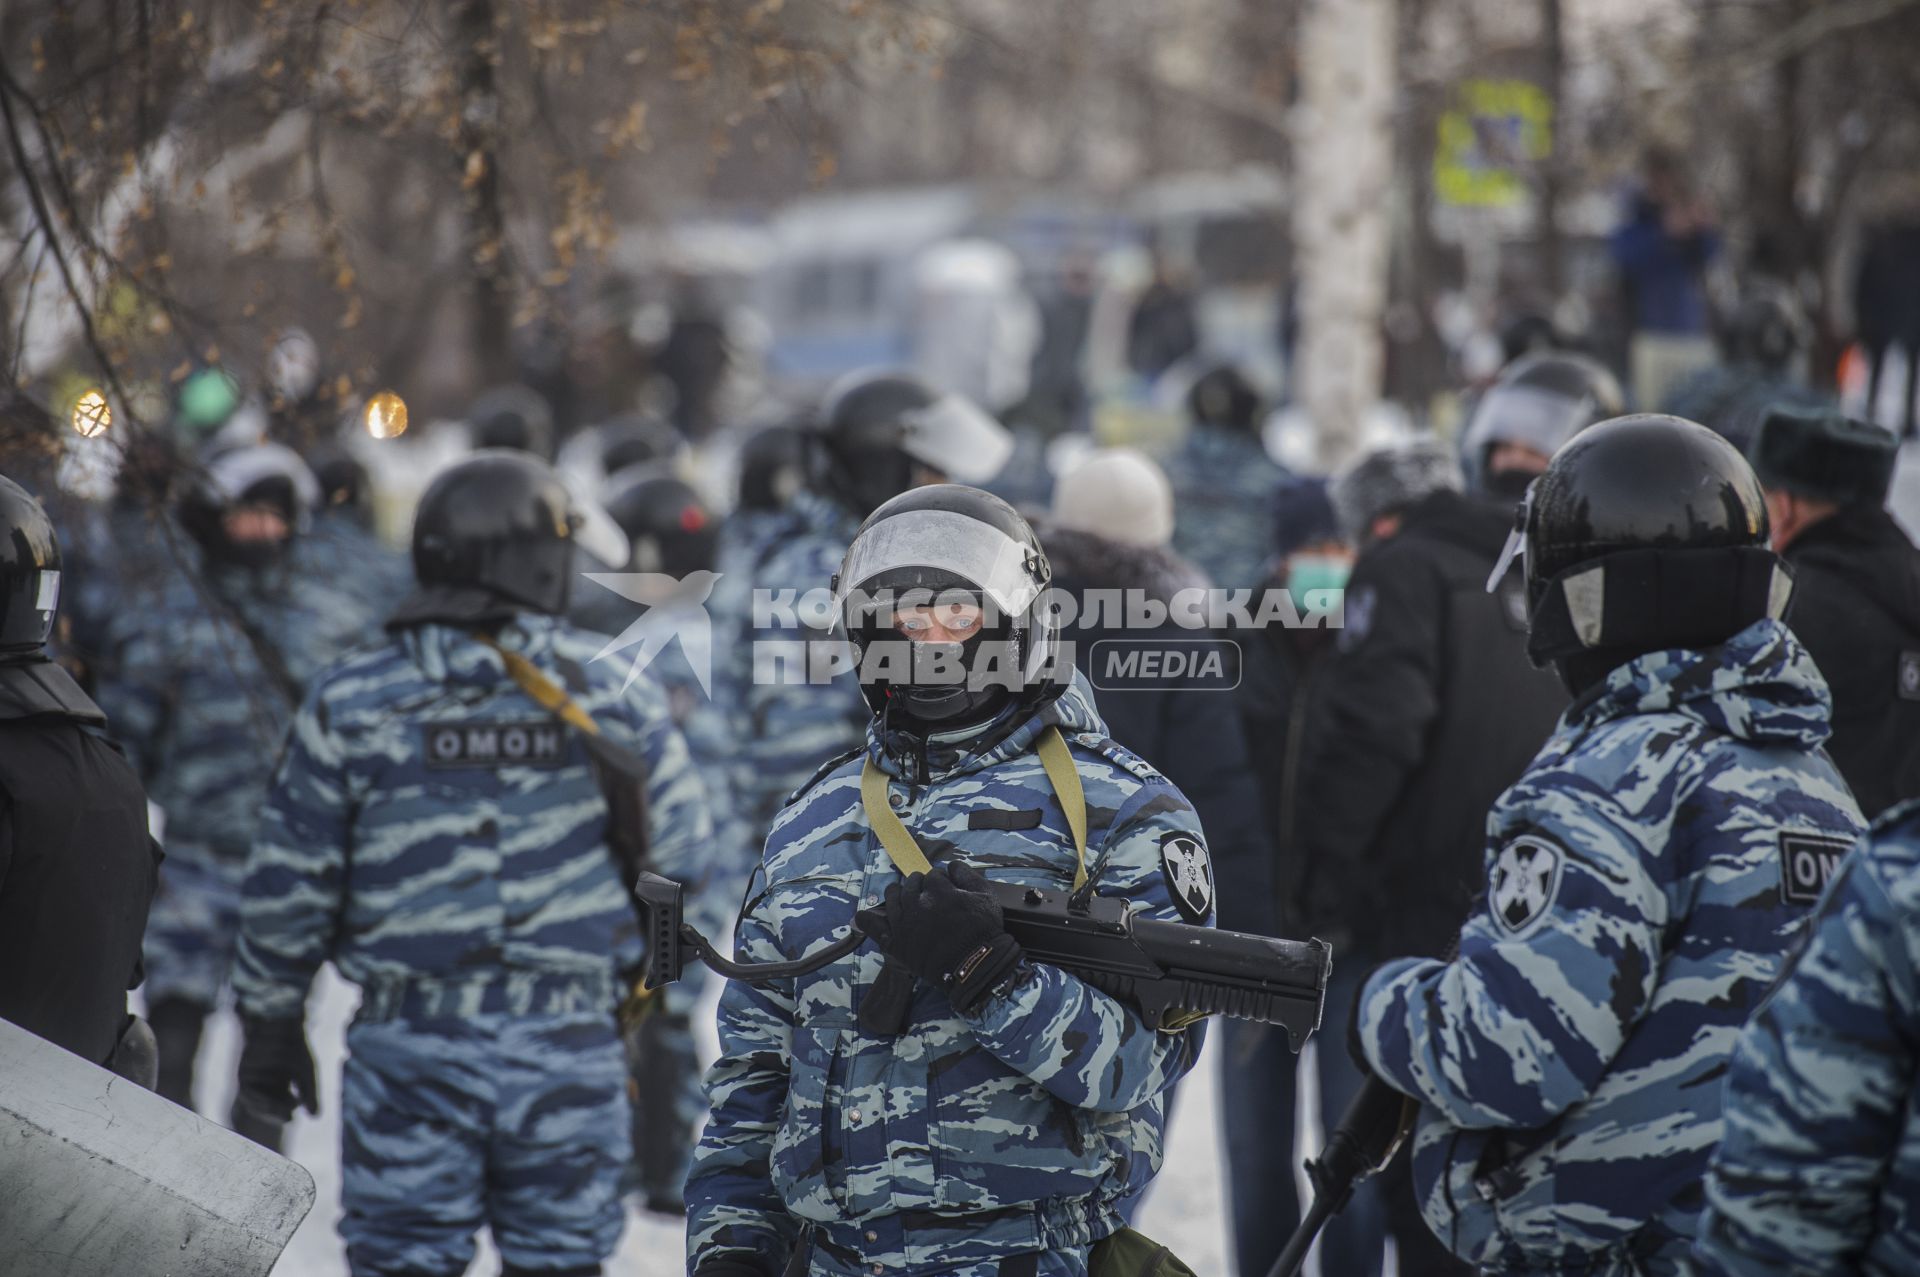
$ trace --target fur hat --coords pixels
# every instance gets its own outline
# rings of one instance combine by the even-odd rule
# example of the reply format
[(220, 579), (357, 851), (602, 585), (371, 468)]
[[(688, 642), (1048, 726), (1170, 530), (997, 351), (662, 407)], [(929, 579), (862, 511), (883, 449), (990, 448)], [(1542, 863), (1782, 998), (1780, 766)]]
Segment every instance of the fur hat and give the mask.
[(1126, 447), (1094, 450), (1057, 480), (1052, 505), (1052, 520), (1061, 527), (1093, 534), (1124, 545), (1165, 546), (1171, 541), (1174, 517), (1174, 501), (1170, 483), (1161, 468), (1143, 453)]
[(1750, 460), (1765, 487), (1805, 498), (1844, 505), (1879, 504), (1885, 500), (1900, 445), (1894, 435), (1880, 427), (1854, 420), (1828, 408), (1813, 410), (1777, 404), (1764, 413), (1750, 449)]
[(1376, 518), (1402, 510), (1439, 491), (1463, 491), (1464, 480), (1459, 461), (1445, 445), (1430, 437), (1370, 451), (1342, 467), (1333, 477), (1330, 488), (1331, 501), (1343, 535), (1357, 546), (1364, 543)]

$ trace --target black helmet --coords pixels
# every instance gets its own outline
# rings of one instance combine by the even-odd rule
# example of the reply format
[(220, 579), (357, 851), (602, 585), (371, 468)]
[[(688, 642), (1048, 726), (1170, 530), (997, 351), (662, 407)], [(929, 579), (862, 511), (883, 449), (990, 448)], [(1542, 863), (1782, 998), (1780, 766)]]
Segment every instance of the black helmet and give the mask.
[(545, 397), (525, 384), (512, 383), (495, 387), (483, 393), (468, 411), (468, 422), (475, 450), (496, 449), (516, 449), (544, 458), (552, 457), (554, 431), (552, 409)]
[[(877, 716), (899, 715), (891, 725), (913, 731), (982, 724), (1016, 703), (1032, 710), (1057, 696), (1063, 688), (1055, 670), (1055, 620), (1044, 597), (1052, 574), (1045, 554), (1030, 525), (1007, 502), (976, 488), (944, 483), (915, 489), (885, 503), (864, 521), (833, 580), (836, 622), (852, 646), (864, 697)], [(913, 643), (895, 621), (903, 609), (971, 607), (981, 624), (971, 637), (959, 642)], [(943, 671), (937, 659), (952, 661)]]
[(984, 481), (996, 474), (1012, 452), (1012, 442), (1004, 427), (959, 395), (940, 395), (918, 377), (902, 372), (861, 372), (845, 377), (827, 396), (812, 461), (815, 483), (863, 517), (913, 484), (915, 465), (944, 477)]
[(1768, 546), (1768, 520), (1760, 483), (1743, 457), (1724, 439), (1696, 423), (1665, 415), (1643, 414), (1617, 418), (1586, 430), (1560, 450), (1519, 509), (1515, 532), (1494, 581), (1523, 547), (1531, 618), (1529, 652), (1536, 665), (1557, 664), (1570, 685), (1583, 688), (1617, 665), (1649, 651), (1716, 646), (1760, 619), (1784, 615), (1792, 579)]
[(1260, 429), (1262, 400), (1259, 393), (1238, 368), (1228, 364), (1220, 364), (1208, 368), (1194, 381), (1187, 395), (1188, 412), (1195, 422), (1222, 429), (1253, 433)]
[[(1516, 444), (1550, 458), (1578, 432), (1595, 423), (1619, 416), (1624, 410), (1624, 397), (1616, 377), (1595, 359), (1574, 353), (1550, 352), (1525, 355), (1508, 366), (1477, 401), (1463, 435), (1464, 454), (1480, 489), (1499, 488), (1487, 465), (1493, 449), (1500, 444)], [(1517, 500), (1521, 490), (1500, 493)]]
[[(227, 449), (212, 455), (181, 499), (179, 509), (181, 523), (211, 560), (262, 568), (282, 558), (294, 536), (307, 531), (313, 510), (322, 502), (321, 488), (310, 467), (293, 450), (279, 443), (255, 443)], [(228, 515), (247, 507), (266, 507), (278, 512), (287, 527), (287, 537), (271, 540), (236, 540), (229, 534)]]
[(604, 507), (632, 543), (632, 556), (628, 564), (632, 571), (664, 573), (677, 578), (715, 567), (719, 523), (694, 488), (649, 466), (637, 466), (614, 476), (608, 483), (603, 500)]
[(520, 450), (498, 449), (478, 451), (447, 469), (430, 484), (419, 504), (413, 528), (412, 557), (422, 595), (435, 594), (449, 606), (432, 614), (415, 599), (402, 613), (422, 619), (458, 619), (461, 604), (473, 604), (473, 613), (526, 610), (558, 615), (566, 611), (576, 543), (617, 567), (627, 557), (616, 528), (609, 543), (600, 524), (605, 515), (576, 501), (548, 464)]
[(0, 522), (6, 533), (4, 547), (0, 547), (0, 659), (38, 653), (52, 633), (58, 604), (61, 562), (58, 540), (53, 524), (37, 500), (15, 482), (0, 475)]
[(740, 453), (737, 505), (740, 510), (760, 512), (780, 511), (804, 485), (806, 460), (803, 433), (793, 426), (775, 425), (758, 431), (745, 442)]
[(1759, 296), (1747, 299), (1738, 306), (1728, 325), (1726, 338), (1729, 362), (1758, 369), (1773, 375), (1783, 375), (1805, 342), (1805, 324), (1796, 309), (1784, 299), (1776, 296)]

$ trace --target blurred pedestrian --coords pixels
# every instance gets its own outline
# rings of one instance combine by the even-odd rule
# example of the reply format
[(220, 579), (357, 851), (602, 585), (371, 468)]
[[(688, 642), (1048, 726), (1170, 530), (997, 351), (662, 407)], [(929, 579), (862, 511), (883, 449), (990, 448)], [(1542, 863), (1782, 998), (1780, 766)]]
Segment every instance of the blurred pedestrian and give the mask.
[(520, 451), (484, 450), (447, 469), (423, 495), (412, 533), (417, 587), (389, 617), (385, 642), (349, 656), (313, 680), (274, 775), (246, 869), (234, 983), (244, 1028), (240, 1106), (276, 1122), (319, 1104), (303, 1020), (310, 981), (324, 961), (361, 988), (342, 1087), (342, 1231), (354, 1277), (455, 1276), (470, 1266), (478, 1228), (489, 1227), (509, 1277), (592, 1277), (613, 1248), (625, 1220), (619, 1199), (631, 1152), (627, 1076), (615, 1014), (634, 1011), (639, 925), (625, 879), (643, 862), (672, 877), (696, 877), (712, 831), (702, 785), (661, 691), (651, 678), (596, 659), (603, 642), (564, 623), (575, 541), (595, 527), (547, 465)]
[[(340, 581), (301, 574), (294, 549), (308, 528), (320, 490), (300, 457), (280, 444), (262, 444), (227, 451), (212, 458), (180, 501), (179, 522), (199, 552), (197, 564), (168, 576), (157, 606), (119, 613), (111, 626), (115, 665), (98, 687), (99, 702), (164, 821), (162, 836), (167, 855), (145, 940), (146, 1000), (159, 1051), (158, 1092), (182, 1106), (193, 1107), (194, 1069), (205, 1019), (217, 1005), (228, 974), (238, 921), (240, 881), (273, 764), (306, 685), (326, 664), (373, 632), (373, 618)], [(231, 1124), (266, 1145), (278, 1147), (280, 1126), (236, 1109)]]
[[(1269, 626), (1240, 635), (1244, 671), (1236, 700), (1258, 791), (1265, 842), (1240, 849), (1261, 855), (1248, 861), (1216, 841), (1216, 871), (1223, 885), (1218, 922), (1227, 929), (1279, 936), (1323, 934), (1323, 926), (1310, 912), (1312, 861), (1300, 853), (1300, 814), (1315, 801), (1302, 784), (1306, 734), (1339, 630), (1324, 625)], [(1284, 1033), (1270, 1026), (1229, 1019), (1219, 1025), (1222, 1097), (1236, 1271), (1247, 1277), (1264, 1277), (1301, 1218), (1294, 1186), (1298, 1064)], [(1284, 481), (1273, 494), (1274, 570), (1264, 589), (1289, 592), (1296, 614), (1304, 616), (1343, 593), (1354, 556), (1337, 523), (1324, 479), (1301, 477)], [(1321, 1231), (1318, 1249), (1322, 1273), (1364, 1273), (1383, 1227), (1377, 1203), (1370, 1193), (1353, 1202)]]
[(145, 1086), (154, 1085), (152, 1035), (128, 1013), (126, 994), (141, 980), (140, 948), (156, 883), (158, 851), (148, 833), (146, 800), (136, 773), (105, 733), (106, 717), (45, 650), (58, 610), (62, 564), (58, 534), (38, 502), (12, 480), (0, 476), (0, 1017)]
[(1229, 590), (1250, 590), (1264, 580), (1269, 556), (1269, 496), (1286, 472), (1268, 456), (1261, 438), (1264, 415), (1261, 395), (1237, 368), (1223, 363), (1204, 370), (1187, 393), (1189, 431), (1179, 448), (1165, 460), (1175, 499), (1174, 549), (1204, 570), (1214, 586)]
[(1627, 219), (1612, 235), (1609, 247), (1625, 293), (1630, 331), (1630, 379), (1633, 402), (1644, 410), (1659, 405), (1676, 382), (1715, 361), (1703, 272), (1720, 249), (1720, 236), (1709, 208), (1694, 190), (1680, 156), (1662, 147), (1646, 153), (1640, 186), (1632, 195)]
[(1866, 840), (1846, 857), (1813, 919), (1806, 942), (1738, 1038), (1724, 1087), (1724, 1135), (1714, 1152), (1693, 1260), (1700, 1277), (1808, 1277), (1845, 1274), (1891, 1275), (1920, 1271), (1920, 1094), (1920, 804), (1905, 803), (1883, 814)]
[(1746, 453), (1763, 416), (1774, 406), (1798, 406), (1814, 411), (1831, 403), (1830, 397), (1805, 385), (1794, 368), (1806, 346), (1806, 321), (1784, 297), (1758, 294), (1739, 304), (1725, 328), (1720, 361), (1681, 380), (1670, 389), (1659, 409), (1663, 412), (1708, 426)]
[[(1346, 538), (1360, 548), (1345, 595), (1344, 622), (1305, 741), (1301, 780), (1310, 800), (1300, 811), (1296, 854), (1310, 860), (1310, 910), (1346, 960), (1336, 965), (1327, 1003), (1324, 1041), (1338, 1042), (1359, 981), (1373, 964), (1400, 956), (1439, 954), (1477, 889), (1486, 811), (1546, 739), (1568, 698), (1551, 675), (1531, 667), (1525, 655), (1526, 611), (1515, 585), (1489, 595), (1486, 584), (1512, 526), (1511, 511), (1464, 495), (1460, 470), (1442, 445), (1423, 440), (1366, 454), (1335, 477), (1330, 494)], [(1402, 1159), (1379, 1180), (1398, 1250), (1415, 1272), (1446, 1272), (1456, 1267), (1421, 1224)], [(1329, 1130), (1362, 1079), (1340, 1050), (1321, 1050), (1322, 1103)]]
[(1827, 680), (1833, 700), (1830, 752), (1869, 817), (1905, 799), (1920, 796), (1920, 554), (1884, 505), (1899, 446), (1890, 432), (1833, 413), (1778, 408), (1762, 419), (1750, 457), (1765, 489), (1774, 545), (1794, 571), (1795, 601), (1787, 620)]
[(1719, 1087), (1737, 1032), (1779, 971), (1824, 874), (1863, 827), (1857, 808), (1824, 750), (1829, 700), (1818, 671), (1781, 618), (1791, 579), (1768, 546), (1765, 504), (1754, 473), (1727, 442), (1695, 423), (1646, 414), (1599, 424), (1564, 446), (1534, 488), (1500, 571), (1523, 554), (1531, 659), (1552, 666), (1575, 700), (1552, 738), (1483, 819), (1482, 891), (1446, 960), (1409, 956), (1376, 968), (1365, 980), (1349, 1042), (1369, 1070), (1420, 1105), (1411, 1154), (1418, 1201), (1435, 1237), (1482, 1273), (1683, 1274), (1701, 1210), (1707, 1158), (1721, 1134)]
[(1144, 382), (1150, 383), (1196, 350), (1200, 339), (1193, 294), (1165, 253), (1156, 249), (1151, 256), (1151, 279), (1135, 303), (1128, 325), (1126, 340), (1126, 358), (1129, 369)]

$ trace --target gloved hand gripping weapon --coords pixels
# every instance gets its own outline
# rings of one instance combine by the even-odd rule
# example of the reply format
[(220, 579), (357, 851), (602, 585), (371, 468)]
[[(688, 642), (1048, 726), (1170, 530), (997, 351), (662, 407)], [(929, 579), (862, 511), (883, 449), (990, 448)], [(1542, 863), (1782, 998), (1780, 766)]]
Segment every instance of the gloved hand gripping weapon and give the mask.
[[(1174, 1032), (1204, 1015), (1218, 1014), (1284, 1027), (1296, 1053), (1319, 1024), (1331, 962), (1330, 947), (1321, 940), (1293, 941), (1137, 917), (1123, 901), (1093, 895), (990, 882), (1008, 931), (1031, 960), (1060, 968), (1136, 1008), (1150, 1027)], [(784, 962), (738, 963), (725, 958), (683, 918), (682, 885), (655, 874), (641, 873), (634, 894), (648, 920), (646, 982), (656, 988), (678, 979), (687, 961), (700, 960), (726, 978), (756, 983), (814, 972), (856, 951), (869, 938), (856, 928), (804, 958)]]

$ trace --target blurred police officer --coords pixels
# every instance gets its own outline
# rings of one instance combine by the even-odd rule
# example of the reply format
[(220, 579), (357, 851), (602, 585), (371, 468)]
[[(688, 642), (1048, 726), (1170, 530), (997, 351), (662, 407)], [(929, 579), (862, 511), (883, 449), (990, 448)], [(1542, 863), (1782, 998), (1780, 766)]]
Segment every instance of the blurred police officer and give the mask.
[[(190, 1108), (202, 1028), (226, 982), (237, 925), (240, 881), (275, 757), (305, 686), (325, 665), (374, 631), (366, 603), (340, 579), (302, 573), (293, 549), (307, 529), (319, 494), (312, 473), (294, 452), (277, 443), (225, 450), (204, 464), (180, 501), (179, 522), (198, 551), (197, 565), (166, 577), (156, 607), (126, 609), (112, 621), (112, 672), (99, 683), (99, 700), (153, 802), (164, 812), (162, 838), (168, 852), (146, 937), (146, 1001), (159, 1046), (159, 1093)], [(280, 1130), (255, 1115), (234, 1110), (234, 1128), (276, 1147)]]
[[(753, 594), (784, 595), (790, 604), (823, 587), (834, 573), (861, 520), (888, 499), (911, 488), (952, 478), (983, 480), (999, 470), (1011, 450), (1011, 438), (1000, 424), (958, 395), (941, 394), (913, 375), (892, 372), (852, 373), (828, 394), (819, 428), (808, 439), (809, 486), (791, 497), (793, 520), (783, 537), (768, 544), (746, 573)], [(799, 606), (793, 620), (755, 626), (751, 610), (737, 639), (729, 635), (726, 695), (740, 751), (735, 786), (755, 841), (763, 837), (780, 805), (822, 762), (858, 744), (867, 717), (851, 670), (832, 675), (827, 641), (832, 619), (822, 609)], [(771, 666), (776, 650), (794, 656), (794, 666)]]
[[(689, 1185), (689, 1270), (701, 1277), (893, 1272), (975, 1277), (1085, 1277), (1090, 1247), (1113, 1232), (1162, 1161), (1163, 1095), (1194, 1061), (1199, 1031), (1152, 1032), (1133, 1009), (1057, 968), (1027, 962), (986, 888), (989, 879), (1063, 890), (1080, 881), (1164, 920), (1207, 921), (1213, 883), (1197, 818), (1174, 787), (1106, 735), (1084, 682), (1051, 678), (1055, 641), (1043, 595), (1050, 571), (1030, 528), (1007, 504), (976, 489), (937, 484), (882, 504), (855, 537), (837, 576), (839, 614), (857, 654), (871, 721), (865, 746), (828, 764), (781, 813), (766, 847), (764, 886), (746, 907), (735, 947), (751, 961), (798, 956), (861, 919), (875, 943), (810, 975), (761, 987), (730, 983), (720, 1005), (721, 1057), (707, 1081), (713, 1106)], [(1085, 809), (1084, 843), (1071, 831), (1076, 809)], [(1076, 777), (1064, 793), (1051, 775)]]
[(1920, 792), (1920, 553), (1884, 506), (1899, 444), (1888, 431), (1829, 412), (1775, 408), (1762, 419), (1750, 457), (1766, 491), (1774, 546), (1795, 571), (1795, 602), (1788, 620), (1832, 689), (1833, 733), (1829, 751), (1869, 817)]
[[(1330, 939), (1344, 956), (1331, 977), (1328, 1004), (1334, 1035), (1368, 966), (1388, 958), (1440, 952), (1474, 893), (1487, 806), (1520, 775), (1566, 704), (1566, 694), (1550, 675), (1529, 668), (1525, 653), (1525, 606), (1516, 583), (1490, 597), (1484, 586), (1512, 525), (1511, 509), (1467, 494), (1455, 459), (1436, 442), (1419, 441), (1369, 453), (1336, 476), (1330, 494), (1346, 538), (1360, 548), (1345, 594), (1344, 620), (1304, 734), (1293, 854), (1303, 865), (1305, 898), (1297, 903), (1313, 933)], [(1450, 1270), (1419, 1218), (1401, 1161), (1356, 1199), (1361, 1212), (1379, 1192), (1403, 1255), (1418, 1255), (1421, 1270)], [(1341, 1051), (1320, 1051), (1322, 1110), (1330, 1128), (1363, 1079)], [(1363, 1273), (1378, 1261), (1378, 1228), (1367, 1253), (1352, 1262)]]
[(1174, 549), (1203, 568), (1215, 586), (1226, 589), (1251, 589), (1263, 579), (1269, 553), (1268, 522), (1271, 492), (1285, 473), (1267, 454), (1261, 436), (1265, 409), (1260, 394), (1235, 366), (1223, 364), (1207, 368), (1194, 382), (1187, 395), (1188, 433), (1178, 449), (1166, 459), (1166, 470), (1175, 494)]
[(1816, 667), (1780, 619), (1791, 593), (1789, 576), (1768, 547), (1766, 506), (1752, 470), (1725, 440), (1693, 422), (1647, 414), (1600, 424), (1566, 445), (1534, 487), (1511, 548), (1524, 548), (1532, 659), (1552, 665), (1575, 698), (1556, 733), (1486, 819), (1485, 892), (1468, 915), (1453, 961), (1403, 958), (1376, 969), (1361, 992), (1355, 1041), (1369, 1069), (1420, 1103), (1413, 1171), (1426, 1221), (1454, 1253), (1485, 1270), (1660, 1274), (1681, 1272), (1702, 1204), (1701, 1179), (1721, 1129), (1717, 1085), (1740, 1025), (1764, 995), (1820, 886), (1819, 873), (1860, 831), (1858, 809), (1821, 745), (1828, 735), (1829, 697)]
[(1867, 840), (1846, 858), (1781, 981), (1740, 1034), (1724, 1089), (1725, 1135), (1715, 1151), (1694, 1258), (1702, 1277), (1886, 1277), (1920, 1271), (1920, 1011), (1920, 803), (1907, 802), (1881, 815)]
[[(234, 980), (246, 1031), (241, 1101), (285, 1121), (296, 1105), (317, 1108), (313, 1062), (302, 1028), (308, 983), (324, 960), (362, 988), (343, 1086), (343, 1232), (355, 1277), (464, 1273), (477, 1228), (489, 1226), (510, 1274), (595, 1274), (621, 1232), (620, 1186), (630, 1150), (626, 1073), (613, 1013), (623, 993), (620, 971), (637, 957), (635, 914), (608, 847), (637, 839), (660, 871), (677, 875), (696, 865), (710, 828), (703, 792), (662, 694), (651, 680), (594, 658), (604, 643), (563, 623), (576, 537), (605, 534), (543, 463), (521, 452), (481, 451), (444, 472), (423, 495), (412, 536), (417, 588), (388, 620), (388, 641), (337, 664), (314, 683), (274, 778), (247, 871)], [(607, 764), (608, 743), (637, 764), (622, 772)]]
[(1624, 395), (1613, 375), (1595, 360), (1579, 354), (1548, 351), (1524, 355), (1506, 367), (1492, 386), (1476, 402), (1463, 434), (1463, 452), (1473, 489), (1491, 502), (1508, 507), (1520, 500), (1530, 482), (1545, 470), (1552, 456), (1581, 429), (1624, 412)]
[(153, 1085), (151, 1041), (127, 1013), (126, 992), (140, 982), (140, 945), (156, 880), (157, 856), (147, 829), (146, 801), (136, 773), (104, 732), (105, 716), (45, 650), (59, 603), (61, 556), (56, 531), (37, 502), (15, 482), (0, 476), (0, 1016), (94, 1063), (129, 1072), (144, 1041), (142, 1085)]

